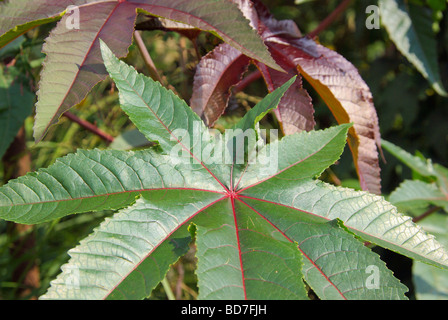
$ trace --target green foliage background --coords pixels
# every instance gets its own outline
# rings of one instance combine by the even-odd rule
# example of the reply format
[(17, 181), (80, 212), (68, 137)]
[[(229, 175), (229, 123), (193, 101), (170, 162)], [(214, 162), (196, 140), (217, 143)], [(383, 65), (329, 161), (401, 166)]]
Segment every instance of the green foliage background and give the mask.
[[(378, 114), (382, 138), (392, 142), (411, 153), (420, 152), (435, 163), (448, 167), (448, 99), (437, 95), (429, 84), (395, 47), (384, 28), (369, 30), (365, 27), (365, 8), (373, 2), (366, 0), (355, 0), (337, 20), (319, 35), (319, 42), (344, 56), (356, 66), (371, 89)], [(0, 299), (25, 299), (42, 295), (68, 258), (67, 251), (92, 231), (101, 220), (113, 212), (101, 212), (63, 218), (55, 222), (38, 225), (34, 228), (37, 244), (36, 250), (21, 258), (28, 260), (37, 259), (41, 277), (41, 286), (28, 296), (19, 297), (17, 293), (22, 283), (12, 281), (12, 273), (20, 262), (13, 259), (9, 250), (15, 238), (7, 236), (10, 224), (0, 220)], [(143, 32), (145, 42), (158, 70), (185, 100), (189, 101), (197, 57), (193, 44), (175, 32)], [(74, 123), (63, 117), (59, 125), (53, 127), (42, 142), (35, 146), (32, 136), (33, 119), (31, 115), (24, 121), (29, 150), (32, 154), (32, 170), (51, 165), (57, 158), (79, 149), (108, 148), (107, 143)], [(83, 119), (95, 124), (102, 130), (115, 137), (134, 128), (118, 105), (118, 95), (109, 78), (95, 87), (82, 104), (71, 111)], [(310, 32), (339, 4), (339, 0), (294, 1), (290, 0), (264, 0), (277, 19), (293, 19), (304, 35)], [(0, 51), (3, 66), (16, 57), (16, 67), (28, 76), (31, 88), (35, 90), (43, 57), (40, 51), (43, 40), (54, 25), (50, 24), (33, 30), (20, 38), (19, 46)], [(183, 300), (197, 298), (194, 249), (193, 245), (191, 249), (168, 274), (167, 278), (174, 292), (179, 286)], [(218, 122), (218, 127), (224, 128), (231, 125), (268, 92), (261, 78), (249, 86), (244, 92), (233, 97), (228, 111)], [(383, 193), (387, 197), (404, 179), (412, 179), (412, 171), (385, 151), (386, 162), (380, 161)], [(436, 12), (433, 17), (437, 40), (440, 72), (444, 86), (448, 89), (448, 13), (445, 5), (445, 10)], [(356, 173), (350, 153), (346, 151), (338, 164), (321, 177), (330, 182), (339, 182), (343, 185), (357, 188)], [(414, 286), (411, 275), (412, 261), (382, 249), (378, 252), (400, 280), (410, 288), (409, 297), (414, 299)], [(317, 129), (336, 124), (333, 117), (320, 98), (310, 90), (316, 109)], [(204, 55), (220, 42), (210, 34), (201, 33), (197, 41), (200, 54)], [(126, 62), (136, 67), (139, 72), (149, 75), (137, 47), (132, 45)], [(167, 295), (161, 284), (152, 294), (151, 299), (166, 299)], [(268, 115), (261, 124), (267, 128), (278, 126), (274, 118)], [(6, 168), (0, 169), (0, 182)]]

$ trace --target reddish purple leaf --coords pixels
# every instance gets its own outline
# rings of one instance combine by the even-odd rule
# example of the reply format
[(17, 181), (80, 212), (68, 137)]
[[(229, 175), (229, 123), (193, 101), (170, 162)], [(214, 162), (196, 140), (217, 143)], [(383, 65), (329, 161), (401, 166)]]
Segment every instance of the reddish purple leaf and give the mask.
[(170, 31), (174, 31), (188, 38), (193, 41), (197, 38), (201, 31), (193, 26), (162, 18), (158, 18), (150, 16), (146, 16), (146, 20), (137, 22), (135, 28), (137, 30), (145, 30), (150, 31), (155, 30)]
[[(288, 90), (287, 90), (278, 107), (274, 111), (282, 127), (282, 131), (286, 134), (292, 134), (303, 130), (308, 131), (313, 130), (315, 125), (314, 114), (314, 110), (311, 98), (302, 85), (302, 81), (299, 74), (296, 81)], [(263, 76), (269, 91), (271, 92), (279, 87), (297, 73), (293, 70), (287, 73), (279, 72), (261, 63), (256, 63)]]
[[(127, 49), (132, 41), (133, 26), (136, 14), (136, 6), (130, 3), (108, 2), (104, 2), (89, 6), (79, 6), (80, 29), (67, 29), (66, 23), (70, 16), (64, 16), (52, 31), (44, 44), (43, 51), (47, 56), (42, 70), (38, 95), (38, 102), (36, 106), (36, 118), (34, 132), (35, 140), (40, 141), (50, 126), (56, 123), (61, 115), (73, 106), (81, 102), (96, 83), (105, 79), (107, 75), (100, 53), (99, 42), (100, 38), (107, 42), (117, 55), (122, 57), (127, 55)], [(116, 21), (120, 21), (119, 25)]]
[(346, 123), (353, 122), (354, 126), (349, 132), (348, 141), (352, 153), (362, 189), (377, 194), (381, 194), (380, 171), (377, 146), (380, 149), (380, 136), (378, 120), (370, 90), (359, 74), (357, 69), (348, 61), (336, 52), (317, 44), (308, 38), (302, 38), (296, 43), (303, 43), (309, 50), (310, 45), (319, 54), (318, 58), (306, 54), (301, 50), (295, 50), (295, 56), (294, 61), (297, 65), (300, 72), (314, 88), (326, 103), (339, 123)]
[(201, 59), (194, 78), (193, 92), (190, 104), (193, 109), (204, 121), (208, 126), (212, 126), (215, 122), (224, 112), (230, 96), (231, 87), (239, 83), (244, 72), (246, 71), (249, 64), (249, 58), (226, 43), (223, 43), (216, 48)]

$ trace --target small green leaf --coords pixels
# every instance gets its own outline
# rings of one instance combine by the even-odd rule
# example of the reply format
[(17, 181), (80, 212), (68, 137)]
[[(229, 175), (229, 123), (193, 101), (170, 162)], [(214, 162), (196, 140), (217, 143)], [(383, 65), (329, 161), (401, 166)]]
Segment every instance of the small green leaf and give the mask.
[(391, 194), (389, 200), (392, 203), (402, 210), (407, 210), (420, 208), (424, 208), (431, 204), (437, 206), (444, 207), (448, 213), (448, 197), (440, 191), (436, 183), (428, 183), (417, 180), (414, 181), (406, 180), (396, 189)]
[(435, 177), (437, 174), (434, 169), (431, 160), (424, 161), (420, 157), (414, 156), (401, 148), (388, 141), (382, 139), (381, 144), (383, 148), (389, 152), (395, 157), (401, 161), (407, 166), (421, 175), (425, 177)]
[[(448, 271), (444, 270), (416, 261), (412, 265), (412, 276), (415, 289), (415, 295), (418, 300), (448, 300)], [(448, 247), (448, 218), (446, 214), (433, 214), (420, 222), (421, 226), (428, 232), (436, 236), (438, 240), (445, 246)]]
[(243, 116), (243, 117), (236, 125), (235, 123), (234, 129), (240, 129), (244, 131), (248, 129), (255, 129), (255, 125), (270, 111), (278, 107), (278, 105), (285, 92), (286, 92), (295, 81), (297, 76), (294, 76), (280, 87), (274, 91), (270, 93), (265, 97)]
[(432, 29), (432, 21), (431, 12), (419, 5), (402, 0), (379, 0), (381, 19), (383, 24), (388, 32), (390, 37), (400, 51), (430, 83), (436, 92), (445, 97), (447, 94), (440, 79), (435, 35)]

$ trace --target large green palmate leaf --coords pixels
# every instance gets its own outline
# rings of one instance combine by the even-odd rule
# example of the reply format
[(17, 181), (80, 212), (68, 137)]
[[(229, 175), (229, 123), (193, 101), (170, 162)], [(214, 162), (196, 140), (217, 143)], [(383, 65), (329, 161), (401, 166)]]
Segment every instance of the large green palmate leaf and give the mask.
[[(193, 111), (170, 91), (118, 60), (106, 45), (101, 43), (103, 56), (107, 70), (118, 87), (122, 107), (140, 131), (149, 139), (159, 143), (157, 147), (135, 152), (104, 150), (80, 151), (59, 160), (53, 165), (12, 181), (0, 188), (0, 218), (23, 223), (38, 223), (73, 213), (125, 207), (105, 222), (70, 252), (70, 260), (44, 297), (48, 299), (82, 298), (87, 299), (145, 298), (166, 273), (167, 268), (183, 254), (190, 239), (186, 229), (191, 223), (195, 224), (198, 262), (197, 273), (200, 299), (307, 299), (304, 281), (323, 299), (405, 299), (406, 288), (394, 277), (377, 255), (371, 252), (359, 239), (370, 241), (408, 256), (444, 268), (448, 268), (448, 253), (441, 245), (381, 197), (332, 186), (315, 179), (342, 154), (350, 123), (319, 131), (297, 133), (263, 146), (257, 152), (266, 156), (259, 161), (229, 162), (209, 161), (219, 154), (219, 141), (224, 141), (224, 152), (228, 152), (229, 142), (239, 135), (232, 134), (228, 139), (211, 134)], [(269, 95), (247, 114), (234, 128), (253, 130), (263, 114), (277, 106), (282, 95), (296, 79), (290, 81)]]
[(427, 177), (435, 177), (437, 174), (430, 159), (424, 160), (418, 157), (413, 155), (399, 147), (388, 141), (382, 139), (381, 145), (389, 152), (395, 157), (401, 161), (414, 171), (422, 176)]
[(137, 12), (142, 12), (175, 21), (187, 23), (199, 29), (213, 33), (248, 56), (266, 63), (272, 67), (281, 70), (272, 59), (262, 41), (236, 6), (226, 0), (205, 0), (195, 1), (169, 0), (135, 0), (129, 1), (113, 0), (109, 1), (99, 0), (66, 0), (62, 1), (48, 0), (22, 0), (9, 2), (0, 6), (0, 47), (35, 26), (62, 18), (46, 40), (43, 51), (47, 56), (41, 75), (38, 96), (37, 111), (34, 134), (36, 140), (40, 141), (51, 125), (55, 124), (64, 112), (81, 102), (96, 83), (105, 79), (107, 74), (101, 59), (99, 39), (104, 39), (116, 55), (123, 57), (127, 55), (128, 49), (132, 42), (132, 37)]
[[(438, 209), (443, 209), (448, 213), (448, 201), (447, 184), (448, 170), (439, 164), (433, 164), (431, 159), (426, 159), (421, 155), (417, 156), (413, 155), (392, 143), (384, 140), (382, 144), (386, 150), (410, 168), (412, 169), (415, 180), (406, 180), (399, 185), (390, 195), (389, 201), (402, 210), (408, 211), (412, 214), (424, 218), (420, 223), (423, 229), (436, 236), (438, 240), (442, 245), (447, 246), (448, 242), (447, 234), (448, 228), (448, 219), (446, 214), (437, 214)], [(412, 264), (412, 276), (415, 289), (415, 295), (418, 300), (444, 300), (448, 299), (448, 271), (416, 261)], [(427, 209), (432, 205), (437, 207)], [(429, 210), (422, 214), (421, 211)], [(428, 213), (433, 213), (429, 216), (428, 217)]]

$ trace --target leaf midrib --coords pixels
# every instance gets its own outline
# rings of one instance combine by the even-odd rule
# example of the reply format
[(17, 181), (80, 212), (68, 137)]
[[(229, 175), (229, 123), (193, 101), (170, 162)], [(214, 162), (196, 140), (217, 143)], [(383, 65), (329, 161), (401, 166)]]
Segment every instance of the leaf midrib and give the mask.
[(81, 197), (65, 199), (53, 200), (46, 201), (30, 202), (23, 203), (17, 204), (2, 205), (1, 207), (12, 207), (32, 205), (42, 204), (49, 203), (56, 203), (81, 200), (90, 199), (98, 197), (107, 197), (119, 194), (131, 193), (148, 192), (152, 191), (169, 190), (181, 190), (196, 191), (200, 191), (214, 193), (226, 194), (225, 192), (207, 189), (192, 188), (184, 187), (169, 187), (171, 188), (165, 187), (167, 188), (150, 188), (130, 190), (126, 190), (108, 193), (105, 193), (97, 195)]

